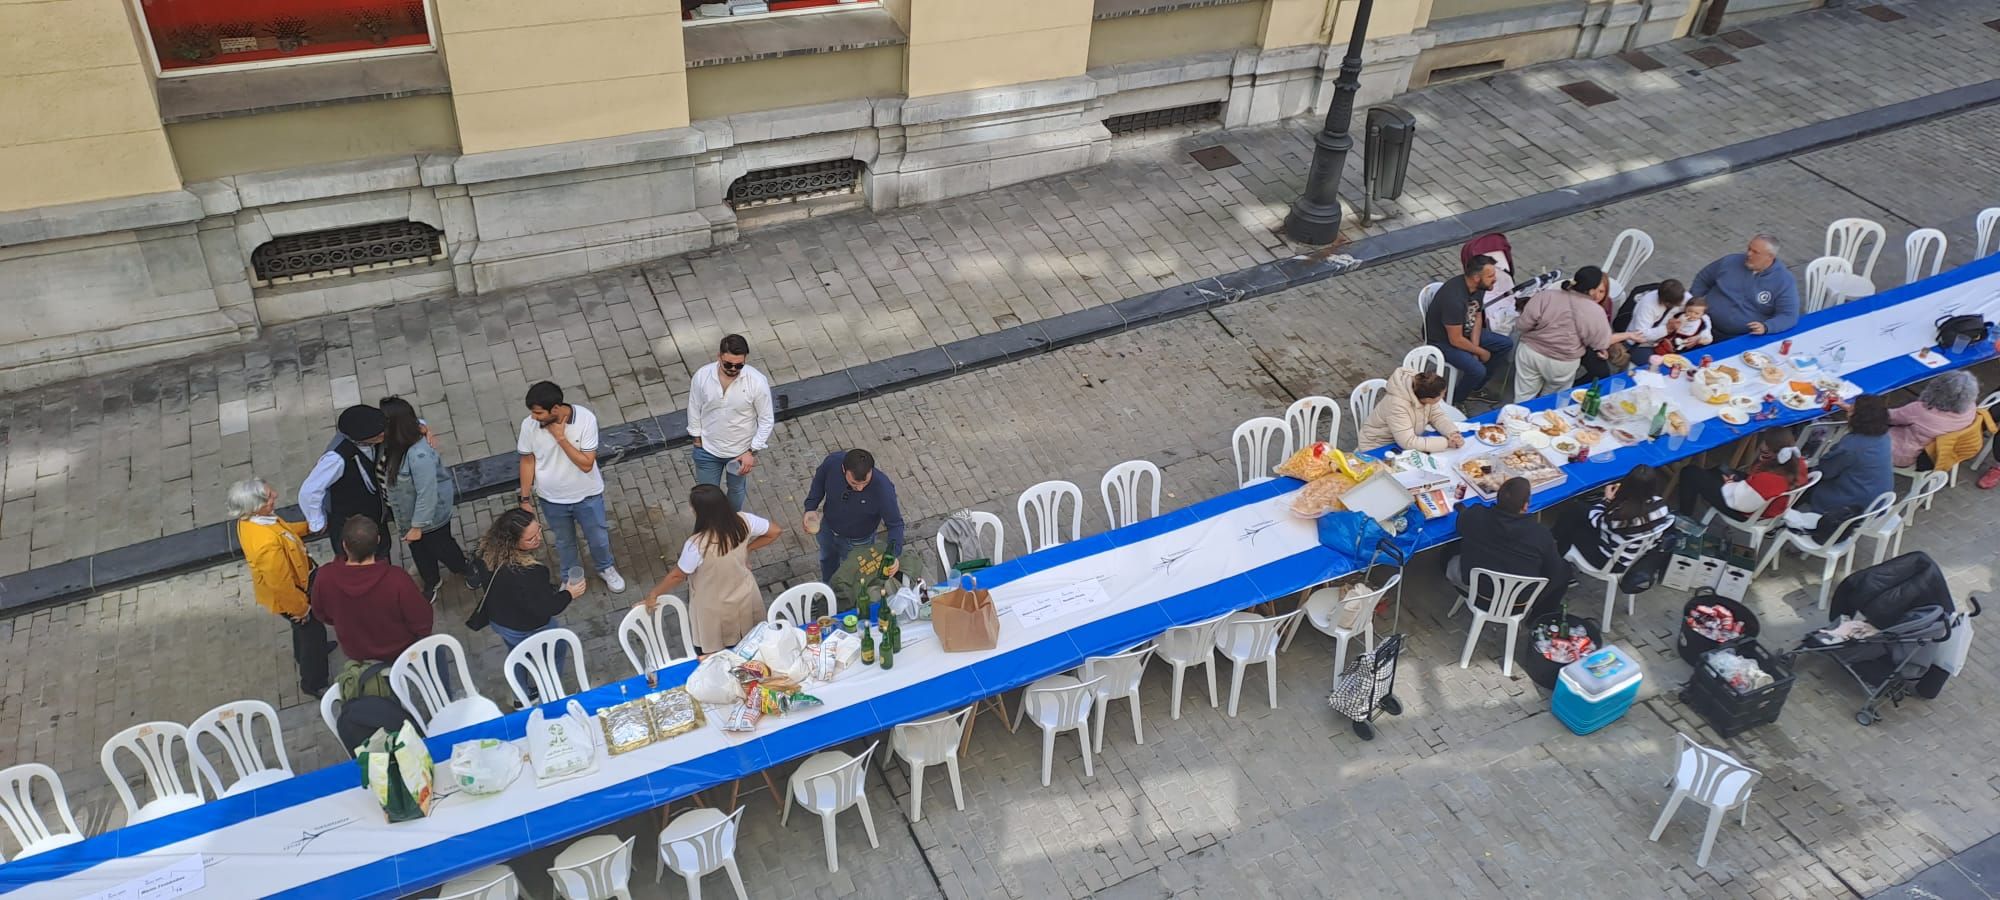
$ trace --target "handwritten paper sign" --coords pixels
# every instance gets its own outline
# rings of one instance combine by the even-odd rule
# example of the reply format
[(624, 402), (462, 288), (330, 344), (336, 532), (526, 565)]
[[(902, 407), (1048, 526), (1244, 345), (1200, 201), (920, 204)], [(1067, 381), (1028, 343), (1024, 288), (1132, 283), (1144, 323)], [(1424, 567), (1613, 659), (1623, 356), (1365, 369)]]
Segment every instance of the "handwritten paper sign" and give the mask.
[(1024, 626), (1030, 627), (1085, 610), (1095, 604), (1108, 602), (1109, 598), (1099, 581), (1089, 580), (1061, 588), (1042, 592), (1018, 598), (1010, 608)]
[(116, 887), (87, 896), (84, 900), (168, 900), (201, 890), (205, 885), (205, 873), (204, 858), (198, 854), (181, 858), (155, 871)]

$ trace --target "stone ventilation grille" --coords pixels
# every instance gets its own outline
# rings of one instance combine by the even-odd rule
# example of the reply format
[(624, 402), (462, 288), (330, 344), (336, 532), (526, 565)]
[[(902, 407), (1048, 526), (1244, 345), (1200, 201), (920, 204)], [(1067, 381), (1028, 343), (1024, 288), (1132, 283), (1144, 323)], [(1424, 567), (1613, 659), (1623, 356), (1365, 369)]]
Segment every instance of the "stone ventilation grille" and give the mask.
[(429, 261), (443, 256), (443, 232), (425, 223), (398, 221), (324, 230), (274, 238), (252, 252), (252, 266), (258, 281), (268, 283), (279, 282)]
[(1221, 116), (1222, 102), (1216, 101), (1110, 117), (1104, 120), (1103, 125), (1112, 135), (1117, 135), (1164, 127), (1219, 120)]
[(733, 209), (742, 209), (803, 200), (823, 196), (855, 193), (859, 188), (865, 164), (854, 158), (751, 171), (734, 181), (728, 189), (726, 201)]

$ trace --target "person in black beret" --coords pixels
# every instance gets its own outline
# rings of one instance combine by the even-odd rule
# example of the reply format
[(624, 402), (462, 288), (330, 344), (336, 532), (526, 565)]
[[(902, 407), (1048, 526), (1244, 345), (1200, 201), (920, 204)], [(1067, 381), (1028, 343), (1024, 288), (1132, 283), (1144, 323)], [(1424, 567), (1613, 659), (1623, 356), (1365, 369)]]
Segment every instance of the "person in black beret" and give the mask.
[(385, 416), (376, 406), (356, 405), (346, 408), (337, 419), (337, 433), (300, 488), (299, 502), (306, 521), (313, 532), (327, 534), (336, 559), (345, 557), (338, 536), (343, 525), (351, 516), (363, 516), (377, 523), (380, 533), (388, 533), (379, 447), (385, 436)]

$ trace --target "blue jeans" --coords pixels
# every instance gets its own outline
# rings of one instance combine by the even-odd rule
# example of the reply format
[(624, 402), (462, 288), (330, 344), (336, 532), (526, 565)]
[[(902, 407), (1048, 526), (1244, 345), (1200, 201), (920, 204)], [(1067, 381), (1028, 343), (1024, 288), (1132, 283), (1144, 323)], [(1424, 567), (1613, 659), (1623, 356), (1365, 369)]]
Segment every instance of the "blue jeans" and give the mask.
[(858, 539), (852, 539), (834, 534), (830, 529), (824, 527), (817, 533), (822, 582), (829, 583), (847, 555), (854, 549), (867, 546), (874, 542), (874, 534)]
[(1493, 371), (1501, 370), (1508, 360), (1514, 345), (1509, 337), (1488, 330), (1481, 333), (1479, 345), (1490, 354), (1490, 359), (1483, 362), (1473, 354), (1446, 343), (1438, 345), (1447, 363), (1460, 371), (1456, 394), (1451, 398), (1454, 405), (1461, 404), (1469, 394), (1486, 386)]
[(571, 504), (556, 503), (544, 499), (540, 501), (544, 530), (551, 535), (556, 546), (564, 584), (582, 580), (584, 574), (577, 546), (576, 529), (580, 527), (590, 556), (600, 573), (614, 567), (615, 563), (610, 546), (604, 495), (599, 494)]
[[(552, 617), (545, 625), (538, 629), (527, 631), (512, 629), (495, 622), (489, 623), (489, 627), (500, 637), (509, 651), (531, 636), (539, 632), (561, 627), (559, 619)], [(569, 644), (559, 643), (556, 649), (556, 659), (558, 670), (568, 671), (571, 665)], [(532, 698), (537, 697), (538, 693), (531, 678), (525, 678), (523, 683)]]
[(722, 487), (726, 476), (727, 484), (727, 495), (734, 509), (739, 512), (743, 509), (747, 495), (747, 476), (726, 473), (726, 467), (734, 458), (714, 456), (698, 445), (691, 448), (696, 482)]

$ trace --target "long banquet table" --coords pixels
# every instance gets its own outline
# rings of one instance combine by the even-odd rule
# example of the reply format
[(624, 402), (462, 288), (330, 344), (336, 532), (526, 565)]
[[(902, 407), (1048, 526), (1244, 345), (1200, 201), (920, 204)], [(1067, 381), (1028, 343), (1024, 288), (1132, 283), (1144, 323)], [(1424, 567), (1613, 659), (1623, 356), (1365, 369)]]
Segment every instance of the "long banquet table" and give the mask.
[[(411, 894), (482, 866), (561, 842), (694, 793), (908, 721), (962, 706), (1146, 640), (1165, 630), (1293, 593), (1357, 570), (1366, 563), (1320, 545), (1314, 523), (1294, 517), (1286, 508), (1298, 481), (1279, 479), (1232, 492), (1149, 520), (1015, 559), (979, 574), (1003, 610), (1001, 644), (988, 652), (946, 654), (922, 627), (911, 627), (894, 671), (860, 667), (812, 690), (825, 706), (765, 719), (756, 732), (739, 737), (710, 726), (623, 755), (603, 758), (594, 774), (537, 788), (530, 773), (493, 797), (444, 796), (427, 819), (388, 825), (350, 762), (303, 774), (283, 782), (0, 866), (0, 892), (25, 898), (90, 898), (181, 867), (182, 878), (197, 865), (205, 885), (197, 896), (393, 897)], [(1939, 315), (1973, 312), (2000, 317), (2000, 255), (1806, 317), (1792, 333), (1725, 341), (1703, 351), (1719, 359), (1793, 339), (1795, 354), (1828, 358), (1845, 346), (1847, 378), (1869, 393), (1891, 390), (1995, 356), (1992, 343), (1975, 345), (1932, 368), (1907, 355), (1931, 342)], [(1736, 426), (1709, 419), (1683, 441), (1656, 440), (1566, 466), (1567, 481), (1535, 495), (1537, 509), (1612, 481), (1637, 463), (1663, 464), (1726, 444), (1760, 429), (1809, 421), (1820, 412), (1784, 410), (1778, 418)], [(1094, 580), (1104, 599), (1058, 618), (1027, 626), (1010, 607), (1024, 598)], [(429, 740), (442, 779), (452, 744), (477, 737), (523, 738), (527, 715), (524, 711)], [(577, 697), (591, 711), (650, 691), (636, 676), (598, 687)], [(1415, 542), (1423, 549), (1456, 539), (1454, 516), (1420, 523)], [(662, 688), (683, 684), (694, 664), (686, 662), (658, 673)], [(1559, 398), (1543, 397), (1528, 406), (1549, 409)]]

